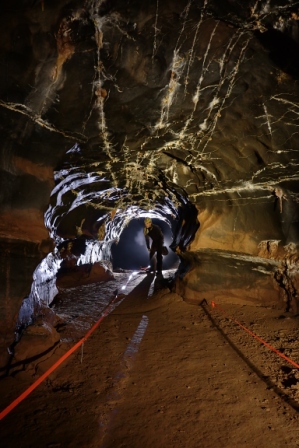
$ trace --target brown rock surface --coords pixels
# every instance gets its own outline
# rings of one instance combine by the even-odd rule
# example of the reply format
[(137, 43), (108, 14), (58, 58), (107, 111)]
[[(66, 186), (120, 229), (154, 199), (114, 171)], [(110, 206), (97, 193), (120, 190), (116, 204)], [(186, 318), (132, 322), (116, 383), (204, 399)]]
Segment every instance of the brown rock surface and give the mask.
[(57, 280), (56, 284), (58, 288), (67, 288), (94, 283), (96, 282), (107, 281), (113, 278), (113, 273), (106, 268), (100, 263), (93, 263), (95, 264), (83, 265), (76, 266), (73, 268), (69, 268), (66, 272), (58, 273)]
[[(237, 320), (288, 356), (298, 361), (298, 319), (273, 308), (244, 305), (220, 304), (221, 310), (212, 309), (210, 303), (199, 306), (187, 304), (176, 294), (164, 288), (158, 290), (154, 296), (148, 297), (148, 290), (151, 280), (147, 277), (102, 323), (84, 344), (84, 351), (78, 350), (56, 370), (31, 394), (0, 422), (1, 439), (5, 446), (84, 448), (158, 447), (189, 448), (236, 447), (265, 448), (298, 447), (298, 438), (299, 380), (297, 369), (268, 349), (239, 327), (231, 318)], [(6, 406), (53, 364), (72, 345), (60, 343), (50, 355), (27, 365), (26, 370), (1, 380), (1, 407)]]

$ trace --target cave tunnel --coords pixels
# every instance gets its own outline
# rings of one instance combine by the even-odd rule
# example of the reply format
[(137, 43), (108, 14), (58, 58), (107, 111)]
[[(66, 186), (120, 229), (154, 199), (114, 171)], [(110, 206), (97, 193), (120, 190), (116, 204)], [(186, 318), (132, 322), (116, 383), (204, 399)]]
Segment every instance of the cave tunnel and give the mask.
[[(119, 242), (113, 244), (111, 248), (113, 269), (120, 269), (137, 270), (148, 265), (149, 261), (148, 256), (148, 252), (146, 248), (143, 228), (144, 230), (144, 219), (137, 220), (132, 220), (124, 230), (120, 236)], [(164, 235), (164, 242), (167, 248), (171, 245), (173, 238), (170, 227), (162, 221), (153, 218), (152, 223), (160, 226)], [(178, 268), (179, 258), (173, 251), (169, 251), (167, 255), (163, 257), (163, 269), (173, 269)]]
[[(24, 383), (29, 386), (86, 334), (100, 316), (101, 324), (89, 341), (82, 342), (81, 351), (48, 378), (37, 392), (6, 416), (0, 432), (5, 446), (32, 448), (43, 446), (81, 448), (130, 446), (208, 448), (223, 440), (224, 448), (252, 444), (251, 448), (296, 446), (299, 402), (297, 373), (266, 356), (263, 351), (238, 336), (228, 318), (215, 317), (216, 311), (228, 312), (285, 353), (284, 363), (297, 352), (299, 304), (299, 165), (298, 132), (299, 89), (298, 84), (299, 13), (297, 1), (271, 0), (222, 1), (212, 0), (123, 1), (119, 0), (13, 0), (1, 3), (0, 82), (0, 401), (2, 408), (12, 402)], [(163, 275), (160, 279), (143, 271), (148, 262), (143, 233), (144, 218), (148, 217), (162, 228), (169, 253), (163, 259)], [(264, 403), (269, 403), (269, 421), (265, 418)], [(199, 415), (201, 431), (196, 430)]]
[[(163, 173), (158, 173), (158, 178), (138, 179), (138, 189), (133, 183), (131, 189), (123, 188), (121, 178), (118, 186), (112, 185), (113, 175), (98, 169), (100, 165), (89, 147), (76, 144), (68, 150), (54, 173), (55, 186), (50, 194), (50, 203), (45, 213), (45, 224), (55, 244), (53, 251), (39, 264), (34, 273), (30, 294), (24, 298), (19, 311), (16, 327), (16, 340), (10, 345), (10, 349), (20, 339), (22, 330), (35, 320), (41, 308), (51, 306), (60, 288), (72, 287), (109, 279), (118, 268), (136, 270), (146, 267), (149, 262), (143, 234), (144, 217), (151, 217), (154, 224), (158, 223), (164, 234), (164, 242), (170, 251), (163, 259), (163, 269), (178, 269), (180, 265), (179, 253), (183, 253), (194, 238), (196, 232), (200, 225), (197, 219), (197, 211), (182, 188), (168, 182)], [(140, 199), (141, 188), (146, 188), (147, 200)], [(106, 167), (109, 162), (103, 161), (101, 166)], [(143, 201), (147, 206), (147, 211), (144, 207)]]

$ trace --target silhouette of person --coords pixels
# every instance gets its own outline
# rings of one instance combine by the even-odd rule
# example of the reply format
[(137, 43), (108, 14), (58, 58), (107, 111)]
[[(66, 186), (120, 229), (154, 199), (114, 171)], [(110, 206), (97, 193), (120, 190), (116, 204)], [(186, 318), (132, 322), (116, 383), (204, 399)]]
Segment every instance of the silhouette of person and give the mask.
[(149, 252), (149, 258), (150, 266), (147, 272), (155, 272), (157, 269), (157, 274), (160, 275), (162, 274), (162, 264), (163, 256), (162, 254), (164, 242), (164, 237), (163, 233), (161, 229), (158, 225), (153, 224), (151, 218), (145, 218), (144, 223), (144, 231), (146, 246)]

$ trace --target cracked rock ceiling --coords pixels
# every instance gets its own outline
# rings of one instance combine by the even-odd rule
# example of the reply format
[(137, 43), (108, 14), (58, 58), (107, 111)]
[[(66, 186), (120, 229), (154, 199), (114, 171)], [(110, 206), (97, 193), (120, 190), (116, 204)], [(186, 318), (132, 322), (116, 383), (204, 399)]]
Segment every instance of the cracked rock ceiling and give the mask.
[[(253, 253), (261, 240), (274, 239), (297, 242), (299, 70), (298, 2), (277, 0), (257, 1), (212, 0), (192, 1), (171, 0), (125, 1), (54, 1), (22, 0), (1, 4), (1, 77), (0, 81), (1, 145), (1, 235), (7, 237), (40, 240), (49, 232), (54, 239), (74, 237), (84, 217), (90, 234), (97, 231), (96, 224), (108, 216), (118, 216), (123, 226), (125, 220), (144, 215), (150, 210), (164, 219), (177, 218), (183, 209), (184, 219), (188, 218), (189, 205), (197, 206), (201, 228), (197, 247), (217, 247)], [(44, 230), (43, 213), (47, 210), (45, 222), (48, 231)]]

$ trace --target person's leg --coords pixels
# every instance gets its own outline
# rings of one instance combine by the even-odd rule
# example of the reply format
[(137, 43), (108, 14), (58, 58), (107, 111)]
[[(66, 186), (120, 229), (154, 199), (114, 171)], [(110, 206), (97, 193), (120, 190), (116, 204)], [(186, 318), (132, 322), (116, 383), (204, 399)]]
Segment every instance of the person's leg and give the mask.
[(158, 248), (157, 253), (157, 272), (160, 273), (162, 272), (162, 260), (163, 262), (162, 250), (159, 250)]
[(149, 259), (150, 271), (151, 271), (155, 272), (156, 268), (156, 257), (155, 255), (156, 249), (152, 247), (149, 253)]

